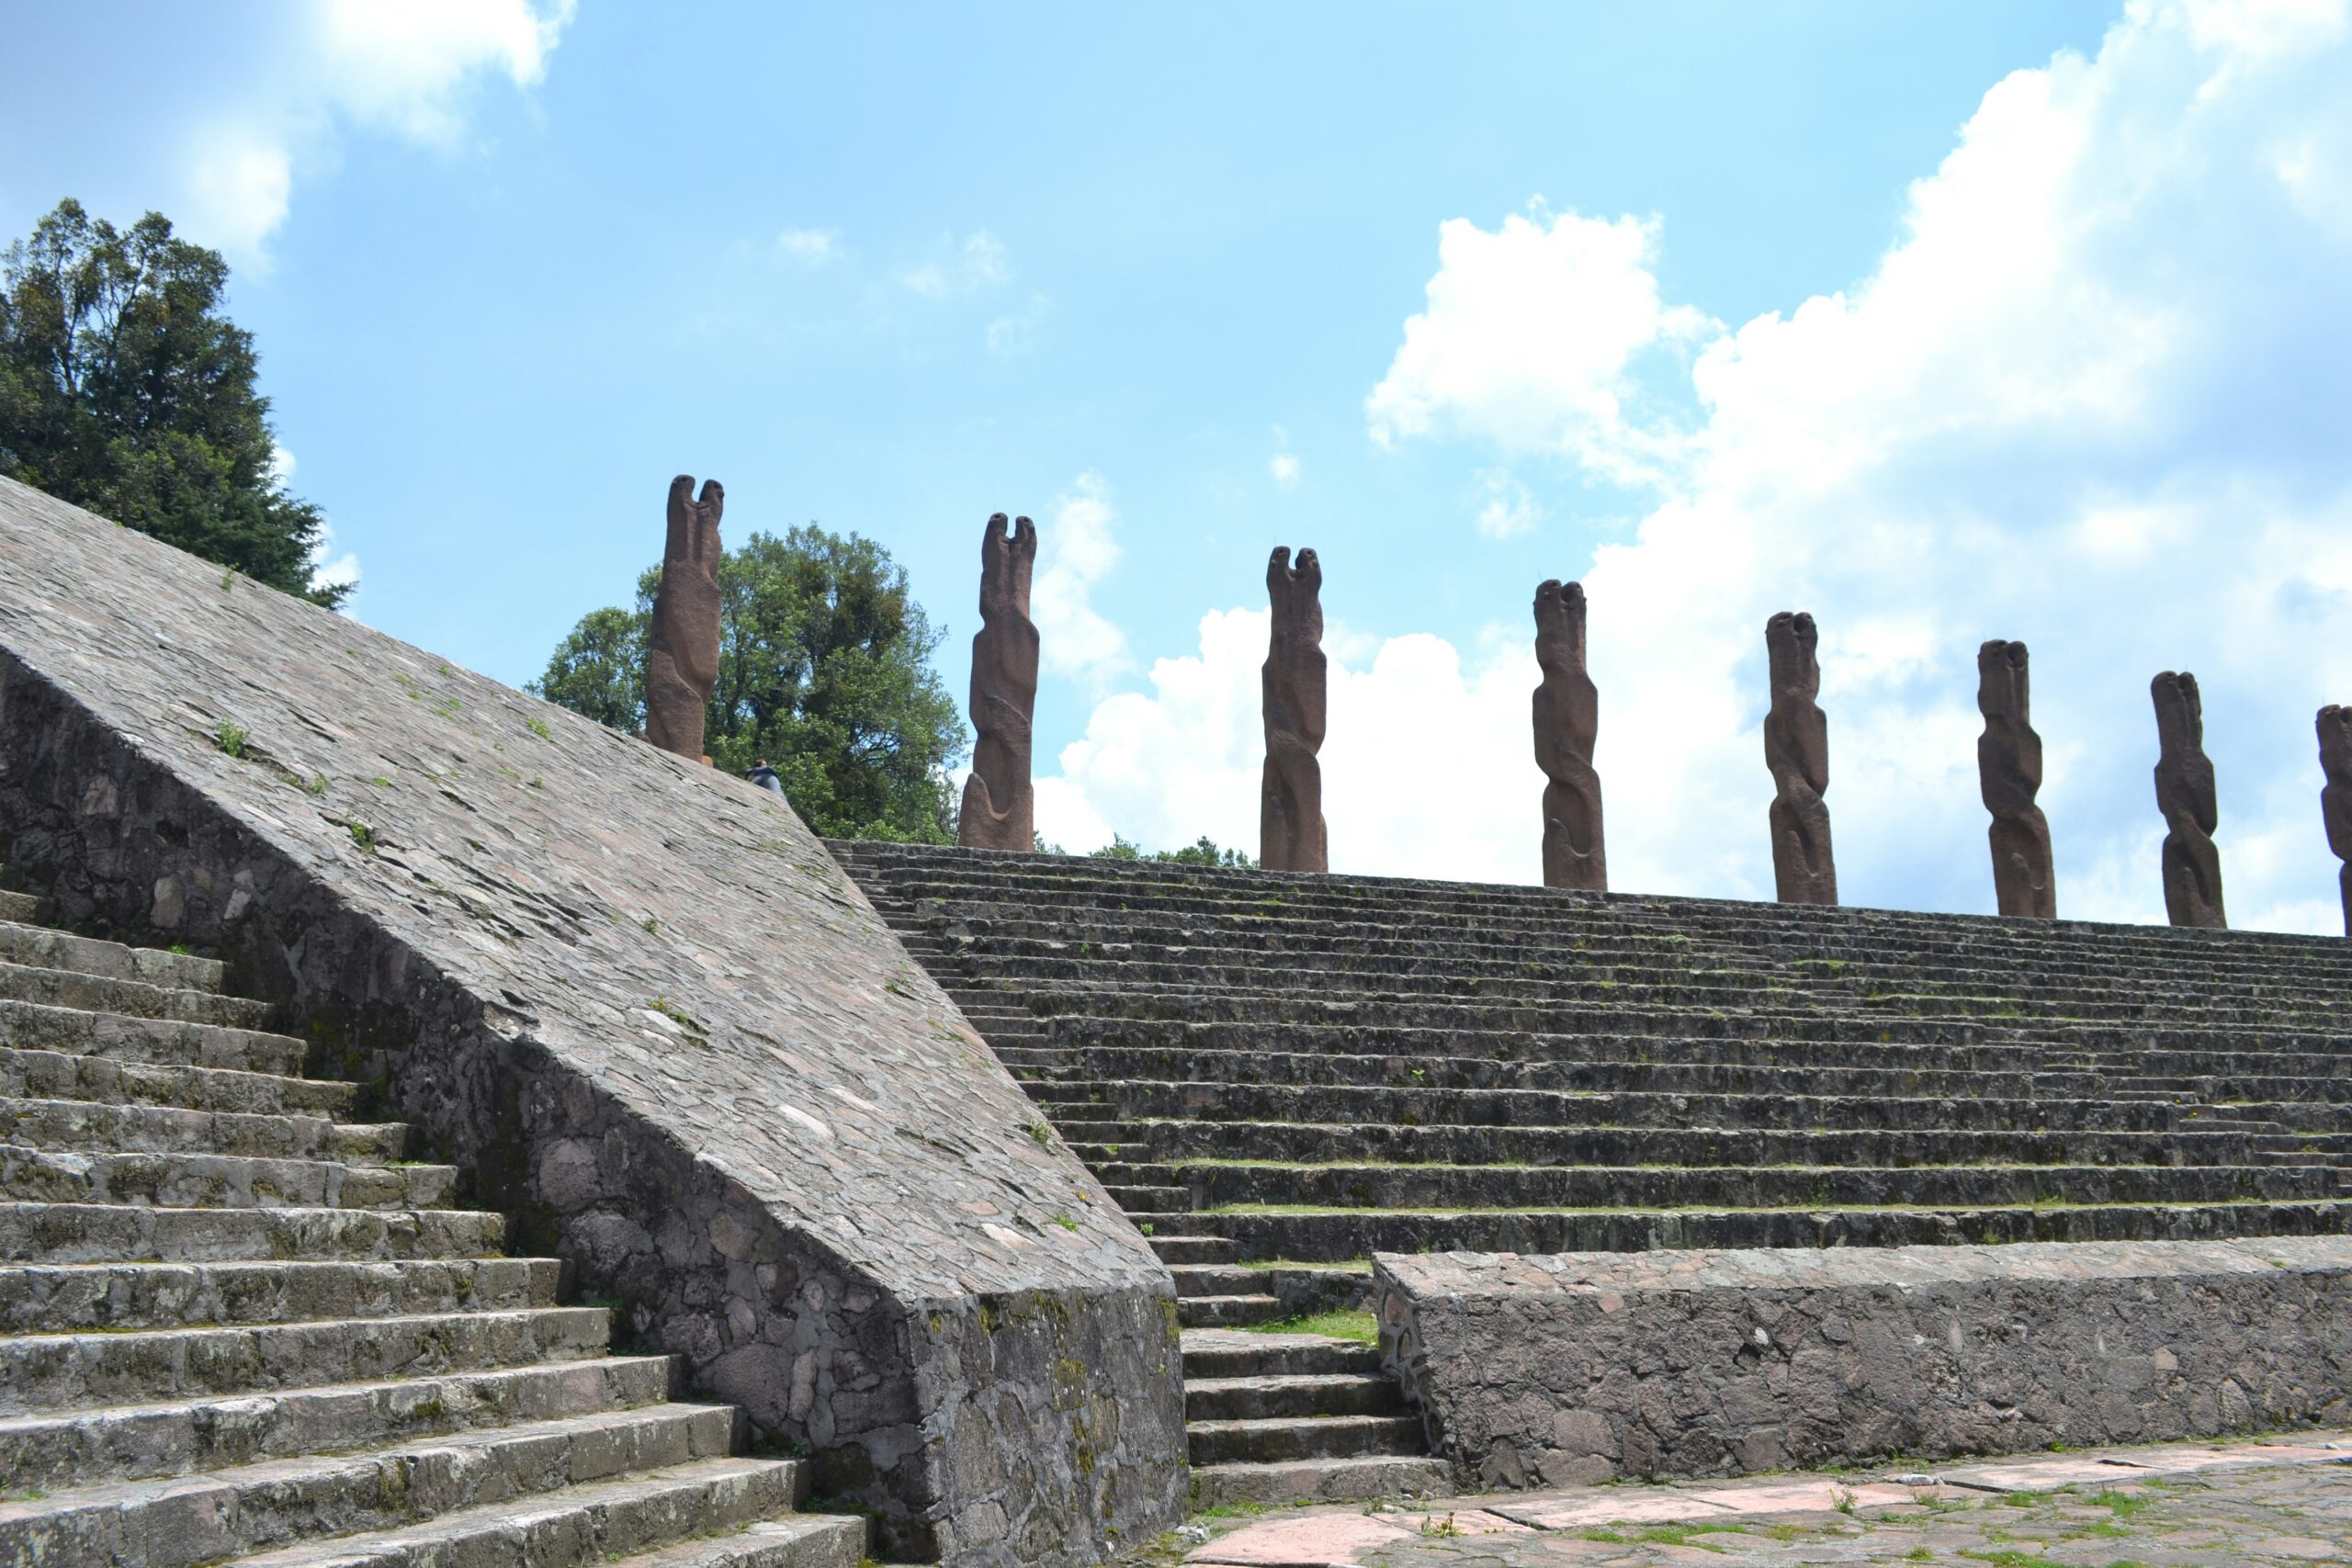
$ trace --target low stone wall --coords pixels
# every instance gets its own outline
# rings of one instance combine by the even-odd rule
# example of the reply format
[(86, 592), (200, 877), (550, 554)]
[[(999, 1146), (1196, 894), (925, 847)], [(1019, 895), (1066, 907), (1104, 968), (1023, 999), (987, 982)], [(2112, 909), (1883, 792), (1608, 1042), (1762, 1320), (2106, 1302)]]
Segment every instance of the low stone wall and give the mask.
[(2327, 1236), (2251, 1240), (1630, 1253), (1377, 1255), (1374, 1260), (1383, 1355), (1465, 1483), (1513, 1487), (1773, 1470), (1838, 1462), (2022, 1451), (2052, 1445), (2150, 1441), (2352, 1418), (2352, 1238)]
[(811, 1452), (819, 1492), (876, 1509), (886, 1553), (997, 1568), (1091, 1563), (1180, 1518), (1187, 1481), (1173, 1283), (1148, 1247), (784, 802), (35, 492), (0, 479), (0, 813), (11, 884), (47, 894), (64, 924), (226, 958), (237, 989), (277, 1002), (286, 1026), (311, 1032), (317, 1066), (372, 1083), (382, 1111), (417, 1124), (434, 1155), (467, 1171), (475, 1200), (514, 1215), (517, 1247), (571, 1259), (581, 1293), (620, 1301), (624, 1338), (679, 1356), (696, 1392), (745, 1405), (766, 1438)]

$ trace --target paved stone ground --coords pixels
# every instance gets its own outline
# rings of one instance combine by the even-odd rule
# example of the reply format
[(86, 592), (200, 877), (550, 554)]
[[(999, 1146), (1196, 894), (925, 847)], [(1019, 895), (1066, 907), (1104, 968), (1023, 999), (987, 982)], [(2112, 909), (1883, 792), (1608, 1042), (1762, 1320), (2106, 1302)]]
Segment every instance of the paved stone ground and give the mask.
[(1205, 1545), (1172, 1540), (1127, 1562), (1285, 1568), (1559, 1568), (1567, 1563), (1637, 1567), (1939, 1562), (2014, 1568), (2046, 1562), (2074, 1568), (2218, 1568), (2314, 1562), (2352, 1563), (2352, 1432), (2321, 1432), (2253, 1442), (2124, 1448), (1939, 1466), (1924, 1471), (1793, 1475), (1666, 1486), (1617, 1485), (1547, 1493), (1496, 1493), (1399, 1507), (1317, 1507), (1193, 1523), (1214, 1533)]

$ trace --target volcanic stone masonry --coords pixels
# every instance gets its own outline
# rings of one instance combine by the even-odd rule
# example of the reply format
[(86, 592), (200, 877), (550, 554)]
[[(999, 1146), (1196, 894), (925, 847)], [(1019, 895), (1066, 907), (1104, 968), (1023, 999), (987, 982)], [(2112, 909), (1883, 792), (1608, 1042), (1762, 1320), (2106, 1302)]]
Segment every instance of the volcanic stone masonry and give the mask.
[(2346, 863), (2338, 874), (2347, 938), (2352, 936), (2352, 708), (2329, 704), (2318, 711), (2317, 723), (2321, 762), (2326, 782), (2322, 794), (2324, 821), (2330, 850)]
[(2352, 1238), (2333, 1235), (2199, 1242), (2122, 1242), (1559, 1254), (1379, 1254), (1374, 1259), (1382, 1349), (1464, 1485), (1537, 1486), (1795, 1468), (2225, 1435), (2352, 1416)]
[(958, 821), (958, 843), (972, 848), (1028, 852), (1035, 846), (1032, 754), (1033, 713), (1039, 671), (1039, 635), (1029, 615), (1032, 572), (1037, 546), (1035, 525), (1026, 515), (1014, 520), (1008, 534), (1006, 515), (990, 516), (982, 540), (979, 606), (982, 625), (974, 638), (969, 705), (976, 738), (973, 767), (963, 795)]
[(1766, 761), (1775, 782), (1776, 795), (1769, 813), (1778, 897), (1780, 902), (1835, 906), (1838, 898), (1828, 810), (1823, 797), (1828, 784), (1826, 716), (1815, 702), (1820, 680), (1816, 653), (1817, 631), (1810, 614), (1781, 612), (1771, 616), (1766, 628), (1771, 699), (1764, 728)]
[(2162, 850), (2162, 874), (2168, 919), (2173, 926), (2226, 929), (2220, 863), (2211, 835), (2219, 824), (2214, 766), (2202, 750), (2201, 701), (2193, 673), (2164, 671), (2154, 678), (2151, 688), (2158, 728), (2160, 752), (2154, 773), (2156, 802), (2168, 828)]
[(612, 1299), (627, 1340), (679, 1358), (686, 1386), (747, 1410), (760, 1440), (809, 1454), (818, 1493), (876, 1510), (880, 1556), (1004, 1568), (1092, 1563), (1179, 1519), (1187, 1483), (1173, 1280), (1149, 1247), (783, 800), (20, 486), (0, 479), (0, 816), (11, 886), (43, 890), (63, 925), (219, 954), (232, 987), (311, 1034), (312, 1065), (369, 1084), (382, 1115), (413, 1123), (426, 1156), (458, 1168), (470, 1198), (511, 1214), (518, 1245), (567, 1261), (582, 1295)]
[(1998, 912), (2006, 917), (2056, 918), (2052, 849), (2047, 819), (2034, 801), (2042, 779), (2042, 745), (2030, 720), (2029, 652), (2024, 643), (1994, 639), (1980, 646), (1978, 703), (1986, 726), (1977, 744), (1982, 797), (1993, 818), (1989, 832)]
[(715, 479), (705, 482), (699, 502), (694, 499), (694, 477), (681, 474), (673, 479), (669, 492), (662, 575), (651, 613), (645, 676), (647, 738), (662, 750), (695, 761), (702, 758), (708, 700), (717, 677), (720, 637), (721, 604), (715, 575), (721, 554), (719, 525), (723, 508), (723, 487)]
[(1272, 610), (1270, 651), (1261, 671), (1265, 755), (1261, 787), (1261, 864), (1271, 870), (1321, 872), (1328, 869), (1327, 830), (1322, 812), (1318, 751), (1325, 736), (1327, 714), (1327, 660), (1320, 648), (1323, 626), (1318, 597), (1322, 576), (1315, 550), (1300, 548), (1294, 568), (1288, 547), (1274, 548), (1266, 573)]
[(1532, 699), (1536, 761), (1548, 779), (1543, 798), (1543, 868), (1546, 886), (1600, 892), (1607, 891), (1600, 784), (1591, 760), (1597, 734), (1597, 690), (1586, 669), (1587, 604), (1581, 583), (1549, 580), (1539, 585), (1534, 604), (1536, 657), (1544, 676)]

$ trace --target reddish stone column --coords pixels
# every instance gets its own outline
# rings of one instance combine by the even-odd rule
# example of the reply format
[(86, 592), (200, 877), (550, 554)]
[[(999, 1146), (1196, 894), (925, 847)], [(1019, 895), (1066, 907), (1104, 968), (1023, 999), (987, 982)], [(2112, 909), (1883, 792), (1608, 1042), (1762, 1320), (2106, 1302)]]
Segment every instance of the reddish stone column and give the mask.
[(1024, 515), (1013, 521), (1008, 533), (1006, 515), (997, 513), (988, 522), (981, 548), (980, 630), (974, 637), (969, 701), (976, 739), (973, 768), (965, 787), (958, 817), (958, 843), (967, 847), (1026, 852), (1035, 848), (1032, 728), (1041, 640), (1029, 615), (1032, 573), (1037, 544), (1034, 523)]
[(2220, 863), (2211, 836), (2219, 821), (2214, 768), (2202, 750), (2201, 697), (2193, 673), (2165, 671), (2154, 678), (2151, 687), (2159, 732), (2160, 756), (2154, 772), (2156, 800), (2169, 829), (2162, 849), (2162, 872), (2168, 918), (2174, 926), (2222, 929), (2226, 927)]
[(2352, 937), (2352, 707), (2331, 705), (2318, 710), (2317, 726), (2321, 762), (2326, 782), (2322, 792), (2323, 815), (2328, 843), (2334, 853), (2346, 863), (2338, 874), (2347, 937)]
[(1535, 651), (1544, 679), (1533, 694), (1532, 709), (1535, 758), (1548, 781), (1543, 795), (1543, 867), (1545, 885), (1600, 892), (1607, 889), (1600, 784), (1591, 760), (1597, 734), (1597, 691), (1586, 667), (1587, 604), (1580, 583), (1551, 581), (1540, 584), (1534, 602)]
[(1317, 755), (1325, 735), (1327, 713), (1327, 660), (1321, 649), (1320, 568), (1315, 550), (1302, 547), (1294, 568), (1288, 547), (1275, 548), (1266, 573), (1272, 613), (1270, 651), (1261, 671), (1266, 753), (1261, 782), (1261, 863), (1266, 869), (1317, 872), (1328, 871), (1328, 846)]
[(703, 760), (707, 705), (717, 674), (719, 650), (721, 609), (716, 572), (722, 550), (719, 530), (724, 490), (716, 479), (705, 482), (699, 501), (694, 500), (694, 477), (679, 474), (671, 483), (662, 575), (652, 610), (645, 676), (647, 736), (657, 747), (694, 760)]
[(1838, 902), (1828, 814), (1824, 796), (1828, 781), (1826, 716), (1815, 701), (1819, 687), (1816, 627), (1810, 614), (1781, 612), (1770, 618), (1767, 630), (1771, 700), (1764, 728), (1765, 756), (1777, 793), (1769, 813), (1779, 902), (1835, 906)]
[(2009, 917), (2055, 919), (2053, 852), (2046, 818), (2034, 801), (2042, 779), (2042, 747), (2030, 718), (2029, 653), (2024, 643), (1995, 639), (1980, 647), (1978, 703), (1986, 725), (1978, 745), (1982, 797), (1993, 818), (1989, 832), (1998, 912)]

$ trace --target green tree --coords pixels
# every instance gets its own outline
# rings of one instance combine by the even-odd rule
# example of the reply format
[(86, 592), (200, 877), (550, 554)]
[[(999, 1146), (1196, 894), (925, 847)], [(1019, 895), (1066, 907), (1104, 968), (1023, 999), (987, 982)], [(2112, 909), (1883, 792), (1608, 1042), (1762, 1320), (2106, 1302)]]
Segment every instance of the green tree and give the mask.
[[(1257, 864), (1255, 858), (1236, 848), (1221, 848), (1204, 834), (1193, 844), (1177, 849), (1144, 852), (1139, 845), (1114, 832), (1113, 842), (1090, 852), (1090, 858), (1146, 862), (1233, 869), (1254, 869)], [(1057, 846), (1046, 846), (1040, 837), (1037, 845), (1039, 852), (1061, 852)]]
[[(909, 593), (906, 574), (879, 545), (856, 535), (840, 536), (811, 525), (778, 536), (758, 532), (722, 556), (718, 573), (723, 604), (720, 659), (708, 712), (706, 746), (717, 765), (741, 773), (764, 756), (775, 769), (790, 801), (814, 829), (829, 835), (946, 843), (954, 840), (956, 800), (945, 771), (961, 758), (966, 735), (955, 705), (929, 662), (944, 637)], [(635, 610), (604, 609), (590, 613), (560, 644), (532, 692), (619, 729), (642, 731), (644, 650), (662, 570), (657, 565), (639, 576)]]
[(268, 400), (254, 390), (256, 358), (251, 337), (220, 310), (229, 271), (220, 254), (174, 237), (170, 221), (152, 211), (126, 232), (90, 216), (69, 197), (0, 256), (0, 473), (277, 588), (333, 606), (350, 588), (311, 582), (322, 536), (319, 508), (288, 495), (277, 473)]

